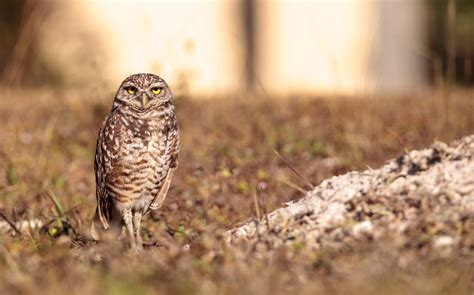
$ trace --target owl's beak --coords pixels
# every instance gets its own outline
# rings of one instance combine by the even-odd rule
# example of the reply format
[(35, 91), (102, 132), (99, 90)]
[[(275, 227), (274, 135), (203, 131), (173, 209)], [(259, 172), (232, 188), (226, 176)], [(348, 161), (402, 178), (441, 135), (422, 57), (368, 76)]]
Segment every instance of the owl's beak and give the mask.
[(142, 103), (142, 107), (145, 108), (149, 101), (149, 99), (146, 93), (142, 93), (142, 100), (141, 98)]

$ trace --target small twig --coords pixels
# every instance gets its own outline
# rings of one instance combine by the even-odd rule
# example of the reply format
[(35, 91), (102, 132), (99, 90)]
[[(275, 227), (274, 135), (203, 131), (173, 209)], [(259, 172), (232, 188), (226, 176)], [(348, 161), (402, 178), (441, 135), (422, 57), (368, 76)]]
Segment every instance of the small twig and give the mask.
[(256, 214), (258, 219), (260, 219), (261, 215), (260, 214), (259, 206), (257, 197), (257, 193), (256, 189), (253, 189), (253, 197), (254, 203)]
[(296, 190), (304, 194), (308, 193), (308, 191), (293, 183), (288, 180), (285, 179), (280, 181), (287, 185)]
[(160, 243), (159, 241), (153, 241), (151, 242), (143, 242), (143, 247), (146, 248), (154, 248), (152, 247), (161, 248), (169, 248), (169, 245), (165, 245), (164, 243)]
[(298, 176), (304, 181), (306, 185), (308, 185), (310, 189), (313, 189), (315, 187), (312, 183), (295, 168), (290, 164), (288, 160), (283, 157), (275, 148), (273, 151), (275, 151), (274, 152), (291, 170), (293, 172)]
[(268, 209), (266, 201), (266, 199), (265, 194), (262, 199), (263, 203), (264, 215), (267, 227), (268, 229), (270, 226), (270, 224), (268, 214)]
[(268, 229), (270, 225), (268, 215), (268, 211), (267, 200), (266, 195), (264, 191), (264, 188), (260, 187), (257, 189), (260, 191), (260, 195), (261, 203), (263, 211), (263, 216), (264, 216), (267, 227)]
[(6, 221), (15, 232), (17, 234), (18, 234), (21, 238), (22, 234), (18, 229), (15, 224), (11, 221), (1, 212), (0, 213), (0, 217)]
[(409, 152), (404, 141), (400, 135), (395, 131), (392, 129), (387, 129), (388, 133), (392, 135), (396, 139), (403, 150), (407, 153)]

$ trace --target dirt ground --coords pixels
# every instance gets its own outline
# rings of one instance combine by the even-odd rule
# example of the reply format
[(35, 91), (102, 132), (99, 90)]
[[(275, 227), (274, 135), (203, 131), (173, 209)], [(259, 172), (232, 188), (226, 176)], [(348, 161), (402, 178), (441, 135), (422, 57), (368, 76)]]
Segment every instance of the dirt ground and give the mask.
[[(470, 294), (474, 285), (472, 281), (474, 246), (453, 249), (448, 253), (431, 251), (428, 243), (413, 243), (408, 247), (394, 247), (390, 240), (365, 238), (356, 243), (339, 243), (339, 247), (328, 245), (317, 249), (297, 240), (266, 252), (260, 241), (244, 241), (228, 244), (223, 237), (224, 233), (247, 220), (263, 216), (290, 201), (299, 199), (327, 178), (354, 170), (376, 169), (386, 161), (410, 150), (429, 147), (435, 140), (447, 142), (474, 133), (474, 94), (461, 89), (449, 94), (442, 91), (399, 97), (293, 97), (274, 99), (255, 97), (233, 97), (218, 99), (176, 97), (176, 108), (182, 139), (180, 165), (163, 208), (148, 218), (144, 225), (147, 250), (139, 257), (128, 251), (126, 243), (118, 242), (114, 245), (96, 244), (88, 240), (88, 232), (95, 205), (93, 163), (96, 136), (101, 123), (110, 108), (113, 93), (100, 91), (73, 92), (62, 90), (34, 89), (22, 91), (3, 88), (0, 103), (0, 210), (3, 221), (16, 224), (22, 234), (0, 234), (0, 291), (11, 294), (50, 293), (95, 294), (147, 294), (156, 292), (174, 294), (276, 294), (290, 292), (332, 294), (407, 294)], [(39, 220), (42, 226), (31, 228), (20, 224), (26, 220)], [(473, 226), (472, 214), (462, 221)], [(291, 169), (299, 171), (303, 176), (296, 175)], [(472, 230), (464, 234), (472, 237)]]

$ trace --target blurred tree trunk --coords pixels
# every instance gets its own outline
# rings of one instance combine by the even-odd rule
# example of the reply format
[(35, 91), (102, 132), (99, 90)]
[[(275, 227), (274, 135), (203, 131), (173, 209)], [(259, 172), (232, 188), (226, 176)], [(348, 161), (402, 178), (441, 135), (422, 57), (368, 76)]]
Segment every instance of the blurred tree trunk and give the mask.
[(247, 91), (253, 91), (255, 88), (255, 82), (256, 70), (255, 66), (256, 42), (256, 27), (255, 23), (256, 9), (256, 5), (254, 0), (241, 0), (242, 22), (242, 29), (244, 41), (245, 57), (245, 65), (244, 72), (246, 76), (245, 79), (246, 86)]
[(3, 73), (3, 79), (6, 84), (15, 84), (21, 82), (24, 77), (25, 71), (27, 68), (28, 55), (35, 41), (35, 37), (45, 18), (47, 7), (44, 2), (35, 0), (26, 0), (23, 5), (22, 9), (19, 32), (12, 52), (10, 57), (7, 61)]
[(448, 0), (447, 13), (447, 27), (448, 25), (447, 34), (447, 49), (448, 47), (447, 54), (448, 52), (447, 61), (447, 79), (449, 83), (454, 83), (456, 79), (456, 70), (455, 66), (456, 58), (456, 0)]

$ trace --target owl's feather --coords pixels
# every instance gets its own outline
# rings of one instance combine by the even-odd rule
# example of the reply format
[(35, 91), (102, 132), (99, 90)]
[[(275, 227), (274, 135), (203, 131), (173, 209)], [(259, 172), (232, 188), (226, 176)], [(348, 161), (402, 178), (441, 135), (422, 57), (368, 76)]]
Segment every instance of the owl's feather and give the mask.
[[(124, 221), (129, 231), (135, 226), (139, 226), (142, 215), (161, 207), (169, 188), (173, 171), (177, 168), (179, 148), (179, 134), (173, 106), (171, 100), (171, 93), (162, 79), (157, 76), (146, 74), (141, 74), (132, 79), (128, 78), (123, 82), (121, 88), (133, 86), (135, 90), (125, 94), (120, 88), (117, 93), (111, 113), (105, 120), (99, 132), (97, 141), (95, 163), (97, 208), (96, 215), (104, 229), (108, 229), (111, 222)], [(145, 102), (142, 110), (138, 104), (137, 96), (132, 96), (132, 92), (141, 91), (143, 95), (151, 95), (146, 91), (151, 87), (156, 87), (156, 82), (167, 87), (163, 89), (164, 97), (151, 97), (149, 109)], [(92, 226), (92, 235), (98, 236), (96, 228)], [(132, 217), (137, 225), (132, 225)]]

